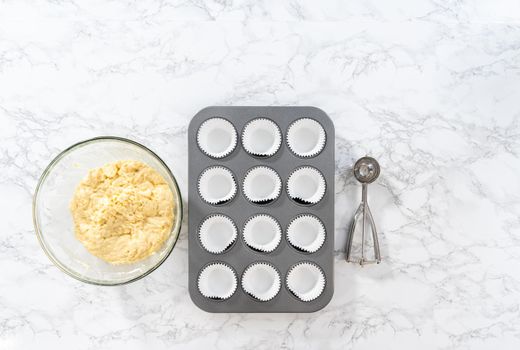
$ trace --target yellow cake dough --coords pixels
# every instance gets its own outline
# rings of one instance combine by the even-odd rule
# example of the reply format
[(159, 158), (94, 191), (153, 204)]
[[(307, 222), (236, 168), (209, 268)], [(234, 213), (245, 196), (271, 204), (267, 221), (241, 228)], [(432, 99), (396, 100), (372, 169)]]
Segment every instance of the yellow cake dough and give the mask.
[(155, 170), (142, 162), (131, 160), (124, 160), (107, 164), (100, 168), (91, 169), (88, 174), (77, 187), (70, 205), (75, 227), (75, 233), (78, 240), (94, 255), (112, 264), (132, 263), (144, 259), (159, 250), (170, 234), (174, 218), (174, 206), (173, 195), (168, 185), (162, 176)]

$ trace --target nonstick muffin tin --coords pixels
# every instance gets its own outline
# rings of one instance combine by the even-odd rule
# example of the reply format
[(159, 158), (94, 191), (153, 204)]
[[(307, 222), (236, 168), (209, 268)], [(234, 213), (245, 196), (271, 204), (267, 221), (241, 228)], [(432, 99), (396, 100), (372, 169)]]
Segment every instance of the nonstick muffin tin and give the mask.
[(314, 107), (207, 107), (194, 116), (189, 127), (189, 291), (192, 299), (197, 306), (208, 312), (312, 312), (322, 309), (333, 296), (334, 200), (334, 129), (332, 121), (322, 110)]

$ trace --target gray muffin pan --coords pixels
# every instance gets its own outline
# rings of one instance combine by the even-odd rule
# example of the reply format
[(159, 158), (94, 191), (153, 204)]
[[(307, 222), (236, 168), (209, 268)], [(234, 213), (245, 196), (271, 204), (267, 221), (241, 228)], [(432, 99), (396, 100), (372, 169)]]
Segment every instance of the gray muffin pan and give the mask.
[[(200, 308), (209, 312), (314, 312), (326, 306), (332, 298), (334, 289), (333, 282), (334, 216), (334, 126), (328, 115), (316, 107), (234, 107), (216, 106), (206, 108), (197, 113), (190, 122), (188, 133), (189, 167), (189, 292), (194, 303)], [(219, 158), (212, 157), (203, 152), (197, 141), (197, 135), (200, 127), (205, 121), (215, 117), (220, 117), (230, 122), (235, 128), (237, 135), (237, 145), (229, 155)], [(245, 125), (255, 118), (266, 118), (276, 123), (281, 133), (282, 139), (281, 146), (275, 154), (269, 157), (253, 156), (245, 151), (242, 141), (242, 133)], [(267, 262), (277, 270), (281, 279), (281, 288), (275, 297), (267, 301), (260, 301), (245, 292), (241, 283), (243, 271), (253, 262)], [(275, 170), (281, 179), (282, 189), (277, 199), (267, 204), (252, 203), (243, 193), (243, 179), (250, 168), (261, 165), (269, 167)], [(256, 251), (245, 244), (242, 230), (247, 220), (257, 214), (269, 214), (277, 220), (282, 230), (282, 238), (276, 249), (269, 253)], [(300, 118), (310, 118), (318, 122), (325, 132), (326, 138), (325, 144), (320, 153), (312, 157), (297, 156), (288, 145), (287, 136), (288, 127)], [(288, 196), (288, 178), (293, 171), (301, 166), (310, 166), (320, 170), (326, 185), (325, 194), (318, 203), (310, 205), (299, 203)], [(204, 170), (213, 166), (222, 166), (231, 171), (238, 187), (235, 196), (230, 201), (216, 205), (205, 202), (200, 194), (198, 181)], [(204, 219), (213, 214), (222, 214), (232, 219), (238, 231), (237, 239), (227, 250), (219, 254), (211, 253), (204, 248), (199, 237), (199, 229)], [(325, 240), (320, 249), (313, 253), (303, 252), (289, 244), (287, 238), (287, 228), (291, 221), (300, 214), (310, 214), (319, 218), (325, 229)], [(319, 266), (325, 278), (325, 286), (320, 295), (311, 301), (303, 301), (296, 297), (288, 288), (286, 278), (291, 267), (301, 262), (309, 262)], [(219, 262), (231, 267), (237, 277), (237, 288), (228, 299), (208, 298), (199, 291), (198, 281), (201, 271), (207, 266)]]

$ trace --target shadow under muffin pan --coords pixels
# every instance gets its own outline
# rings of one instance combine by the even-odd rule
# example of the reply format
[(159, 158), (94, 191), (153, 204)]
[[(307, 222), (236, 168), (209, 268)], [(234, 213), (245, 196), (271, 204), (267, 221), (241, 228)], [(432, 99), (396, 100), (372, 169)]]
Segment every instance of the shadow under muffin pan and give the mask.
[(209, 312), (314, 312), (326, 306), (333, 296), (334, 202), (334, 126), (329, 117), (320, 109), (312, 107), (228, 107), (206, 107), (193, 117), (188, 132), (189, 194), (188, 198), (189, 222), (189, 292), (194, 303), (200, 308)]

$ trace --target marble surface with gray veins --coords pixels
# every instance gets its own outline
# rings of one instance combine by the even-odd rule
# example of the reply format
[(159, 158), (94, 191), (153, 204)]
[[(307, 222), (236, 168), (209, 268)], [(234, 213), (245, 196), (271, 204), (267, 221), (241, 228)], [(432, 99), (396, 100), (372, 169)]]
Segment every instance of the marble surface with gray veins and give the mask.
[[(520, 347), (520, 2), (512, 0), (324, 1), (153, 1), (2, 0), (0, 6), (0, 349), (204, 349), (276, 349), (280, 348), (349, 349), (512, 349)], [(98, 135), (118, 135), (142, 142), (162, 156), (178, 178), (183, 195), (187, 196), (187, 123), (196, 112), (207, 105), (315, 105), (329, 113), (336, 126), (336, 211), (335, 294), (329, 306), (314, 314), (212, 314), (201, 311), (190, 300), (187, 287), (187, 237), (186, 224), (173, 254), (161, 267), (143, 280), (121, 287), (98, 287), (80, 283), (64, 274), (42, 253), (32, 225), (31, 200), (39, 175), (51, 159), (72, 143)], [(350, 173), (354, 160), (366, 153), (375, 156), (382, 164), (382, 176), (369, 190), (371, 205), (379, 229), (383, 264), (363, 268), (343, 261), (347, 225), (360, 198), (360, 189)]]

